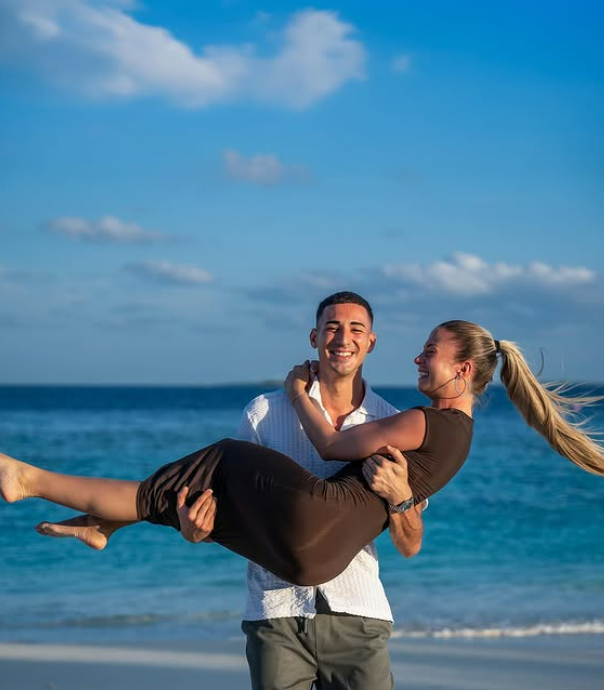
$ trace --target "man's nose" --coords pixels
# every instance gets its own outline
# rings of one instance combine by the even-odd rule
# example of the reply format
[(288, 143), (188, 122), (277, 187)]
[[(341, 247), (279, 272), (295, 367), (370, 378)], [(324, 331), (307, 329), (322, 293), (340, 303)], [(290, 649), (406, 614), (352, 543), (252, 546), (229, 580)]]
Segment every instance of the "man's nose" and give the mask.
[(336, 343), (340, 345), (344, 345), (348, 343), (349, 339), (349, 333), (346, 329), (340, 328), (336, 333)]

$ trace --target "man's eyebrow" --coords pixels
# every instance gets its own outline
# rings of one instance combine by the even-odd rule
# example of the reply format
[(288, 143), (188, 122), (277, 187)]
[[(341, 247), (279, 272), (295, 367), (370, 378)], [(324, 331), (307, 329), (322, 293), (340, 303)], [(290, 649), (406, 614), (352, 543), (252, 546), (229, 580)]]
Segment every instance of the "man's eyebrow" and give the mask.
[[(324, 325), (326, 326), (331, 324), (336, 325), (341, 325), (341, 321), (335, 319), (331, 319), (331, 320), (326, 321)], [(361, 326), (366, 329), (366, 324), (362, 322), (358, 321), (351, 321), (350, 324), (352, 325)]]

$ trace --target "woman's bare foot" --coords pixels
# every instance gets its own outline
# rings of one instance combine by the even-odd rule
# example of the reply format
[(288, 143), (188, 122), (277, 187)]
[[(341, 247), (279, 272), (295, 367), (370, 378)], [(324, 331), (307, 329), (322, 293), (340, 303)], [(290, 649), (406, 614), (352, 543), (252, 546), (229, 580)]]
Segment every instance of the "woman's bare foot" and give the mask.
[(95, 550), (101, 550), (105, 548), (110, 538), (116, 530), (131, 523), (109, 521), (90, 515), (83, 515), (56, 523), (43, 522), (36, 526), (36, 531), (41, 535), (59, 538), (75, 538)]
[(11, 503), (30, 497), (32, 495), (28, 488), (27, 476), (35, 469), (32, 466), (0, 453), (0, 494), (6, 502)]

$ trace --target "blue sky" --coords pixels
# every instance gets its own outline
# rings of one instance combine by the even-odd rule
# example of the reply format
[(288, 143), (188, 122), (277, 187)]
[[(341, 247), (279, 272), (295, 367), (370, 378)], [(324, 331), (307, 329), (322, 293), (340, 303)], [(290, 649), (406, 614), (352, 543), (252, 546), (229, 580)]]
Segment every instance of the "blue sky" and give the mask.
[(488, 327), (497, 338), (516, 340), (535, 364), (544, 348), (547, 377), (602, 381), (604, 214), (604, 8), (600, 2), (389, 2), (344, 1), (312, 6), (292, 2), (73, 0), (0, 0), (0, 383), (214, 383), (282, 379), (291, 364), (312, 354), (307, 339), (317, 301), (333, 290), (357, 289), (375, 304), (378, 346), (368, 361), (367, 376), (378, 384), (403, 384), (416, 380), (412, 359), (433, 325), (448, 318), (470, 318)]

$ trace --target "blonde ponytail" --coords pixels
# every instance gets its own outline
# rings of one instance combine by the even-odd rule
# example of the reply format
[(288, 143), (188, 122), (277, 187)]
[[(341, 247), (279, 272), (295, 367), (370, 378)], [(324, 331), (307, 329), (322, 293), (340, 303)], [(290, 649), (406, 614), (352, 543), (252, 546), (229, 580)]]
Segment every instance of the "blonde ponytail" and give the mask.
[(452, 320), (441, 324), (438, 328), (442, 328), (452, 333), (458, 346), (457, 361), (473, 361), (474, 373), (471, 384), (473, 393), (478, 396), (483, 393), (495, 373), (499, 354), (501, 361), (501, 379), (511, 401), (528, 424), (544, 437), (554, 450), (588, 472), (604, 476), (604, 450), (594, 439), (595, 434), (590, 434), (582, 429), (583, 422), (571, 420), (581, 407), (601, 401), (603, 397), (591, 396), (567, 396), (568, 387), (542, 385), (532, 372), (518, 346), (511, 341), (495, 341), (489, 331), (474, 323), (461, 320)]
[(604, 475), (604, 451), (591, 435), (580, 428), (584, 423), (569, 419), (583, 406), (598, 402), (601, 398), (593, 396), (568, 396), (563, 394), (568, 388), (564, 386), (551, 387), (540, 384), (531, 370), (517, 345), (509, 341), (499, 341), (499, 347), (501, 354), (501, 369), (500, 376), (510, 399), (527, 423), (546, 439), (549, 444), (555, 451), (583, 469), (594, 474)]

